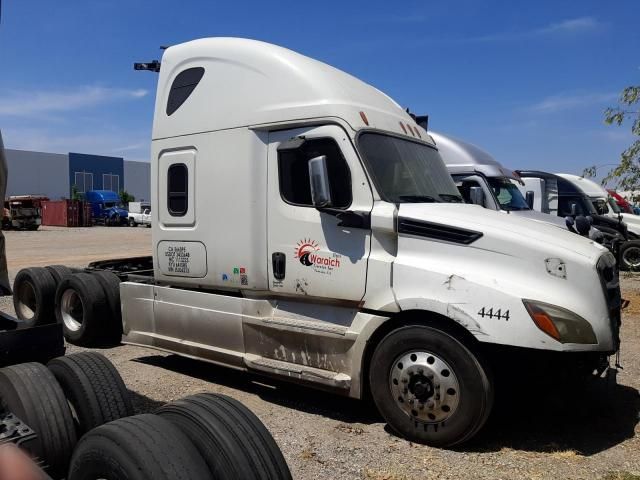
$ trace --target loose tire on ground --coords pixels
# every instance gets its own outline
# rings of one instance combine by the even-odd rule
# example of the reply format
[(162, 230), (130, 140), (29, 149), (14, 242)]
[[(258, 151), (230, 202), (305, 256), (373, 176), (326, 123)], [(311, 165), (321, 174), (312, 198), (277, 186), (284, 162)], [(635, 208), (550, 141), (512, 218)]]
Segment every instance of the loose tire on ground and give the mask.
[(37, 433), (38, 438), (23, 445), (31, 453), (46, 464), (50, 475), (59, 478), (64, 476), (77, 439), (73, 419), (67, 401), (61, 388), (52, 374), (46, 367), (37, 363), (26, 363), (0, 369), (0, 398), (10, 412), (15, 415)]
[(14, 281), (13, 294), (13, 302), (17, 317), (22, 320), (29, 326), (41, 325), (55, 323), (56, 319), (53, 308), (54, 307), (55, 291), (56, 287), (55, 282), (49, 271), (41, 267), (31, 267), (19, 271)]
[(98, 281), (103, 289), (109, 309), (109, 314), (105, 324), (105, 332), (111, 342), (119, 343), (123, 332), (120, 293), (120, 279), (112, 272), (100, 270), (90, 272)]
[(259, 419), (245, 406), (231, 397), (217, 394), (196, 394), (160, 407), (157, 414), (179, 427), (190, 439), (207, 462), (213, 478), (253, 480), (287, 480), (292, 478), (286, 462), (274, 439)]
[(622, 244), (619, 250), (619, 268), (624, 271), (640, 271), (640, 240), (631, 240)]
[(477, 433), (487, 420), (493, 403), (493, 384), (487, 370), (479, 360), (463, 343), (443, 331), (420, 325), (409, 325), (393, 331), (383, 338), (374, 351), (369, 372), (370, 387), (373, 399), (378, 409), (391, 428), (408, 440), (437, 447), (447, 447), (464, 442)]
[(114, 480), (206, 480), (212, 479), (206, 464), (194, 446), (178, 428), (163, 418), (149, 414), (145, 414), (117, 420), (99, 427), (86, 434), (80, 441), (72, 458), (67, 480), (93, 480), (97, 479)]
[(103, 288), (95, 277), (87, 273), (81, 272), (64, 278), (58, 286), (56, 293), (55, 312), (58, 322), (62, 323), (65, 338), (71, 343), (81, 345), (94, 345), (102, 343), (108, 335), (108, 306)]
[(66, 266), (62, 265), (51, 265), (45, 267), (50, 274), (53, 278), (56, 286), (60, 283), (62, 279), (74, 273), (73, 270)]
[(110, 361), (101, 354), (93, 352), (83, 352), (53, 359), (47, 366), (59, 383), (68, 401), (72, 406), (77, 418), (78, 434), (82, 435), (94, 428), (117, 419), (133, 415), (134, 412), (129, 393), (120, 375)]

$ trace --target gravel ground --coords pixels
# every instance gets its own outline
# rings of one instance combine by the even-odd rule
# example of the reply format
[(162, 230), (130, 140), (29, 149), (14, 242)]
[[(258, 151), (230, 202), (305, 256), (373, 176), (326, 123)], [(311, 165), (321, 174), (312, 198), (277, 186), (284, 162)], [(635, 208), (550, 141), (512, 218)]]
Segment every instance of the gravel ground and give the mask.
[[(579, 392), (545, 388), (516, 393), (500, 399), (486, 428), (469, 444), (457, 450), (440, 450), (410, 443), (391, 434), (375, 411), (365, 403), (218, 367), (141, 347), (121, 346), (101, 351), (115, 363), (130, 390), (138, 412), (150, 411), (165, 402), (198, 392), (218, 392), (232, 396), (249, 406), (269, 428), (285, 454), (295, 479), (376, 479), (381, 480), (446, 478), (511, 479), (631, 479), (640, 474), (640, 428), (638, 424), (640, 405), (640, 276), (623, 276), (624, 298), (631, 299), (631, 306), (625, 311), (621, 362), (624, 367), (617, 376), (617, 385), (603, 381)], [(45, 227), (38, 232), (6, 232), (10, 277), (26, 266), (56, 264), (82, 266), (93, 260), (151, 253), (150, 229), (108, 228), (72, 229)], [(13, 313), (11, 298), (0, 298), (0, 308)], [(68, 352), (80, 351), (79, 347), (69, 346)]]

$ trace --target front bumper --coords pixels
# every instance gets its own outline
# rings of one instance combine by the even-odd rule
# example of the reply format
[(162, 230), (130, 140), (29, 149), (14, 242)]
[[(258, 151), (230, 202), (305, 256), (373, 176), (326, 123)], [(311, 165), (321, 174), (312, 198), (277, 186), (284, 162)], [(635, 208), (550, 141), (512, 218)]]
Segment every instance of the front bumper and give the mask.
[(600, 280), (607, 305), (613, 344), (613, 351), (607, 353), (611, 354), (616, 353), (620, 347), (620, 332), (622, 317), (621, 312), (622, 306), (622, 302), (619, 279), (619, 273), (612, 255), (608, 254), (601, 257), (597, 264), (597, 269)]

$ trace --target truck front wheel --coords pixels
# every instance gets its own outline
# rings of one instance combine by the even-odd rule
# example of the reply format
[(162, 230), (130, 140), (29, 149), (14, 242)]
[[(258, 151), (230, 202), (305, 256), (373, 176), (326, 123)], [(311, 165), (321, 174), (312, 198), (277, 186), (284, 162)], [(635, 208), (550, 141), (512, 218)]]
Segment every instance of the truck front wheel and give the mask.
[(437, 447), (447, 447), (464, 442), (477, 433), (487, 420), (493, 401), (493, 386), (488, 373), (478, 358), (464, 345), (454, 337), (440, 330), (425, 326), (409, 325), (393, 331), (386, 335), (375, 349), (369, 369), (369, 379), (372, 396), (378, 409), (391, 428), (410, 441)]

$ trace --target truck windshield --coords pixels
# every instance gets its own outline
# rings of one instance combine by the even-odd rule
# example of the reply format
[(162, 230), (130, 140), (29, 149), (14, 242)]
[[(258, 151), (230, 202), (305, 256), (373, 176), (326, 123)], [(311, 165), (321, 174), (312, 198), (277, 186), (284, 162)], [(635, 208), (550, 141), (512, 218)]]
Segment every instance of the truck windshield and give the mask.
[(365, 132), (358, 137), (358, 147), (360, 152), (381, 197), (386, 201), (394, 203), (418, 203), (449, 202), (462, 203), (463, 201), (437, 150), (425, 144), (394, 136), (371, 132)]
[(502, 210), (509, 211), (516, 211), (529, 210), (529, 206), (517, 186), (512, 183), (507, 177), (488, 177), (487, 179), (499, 203)]

